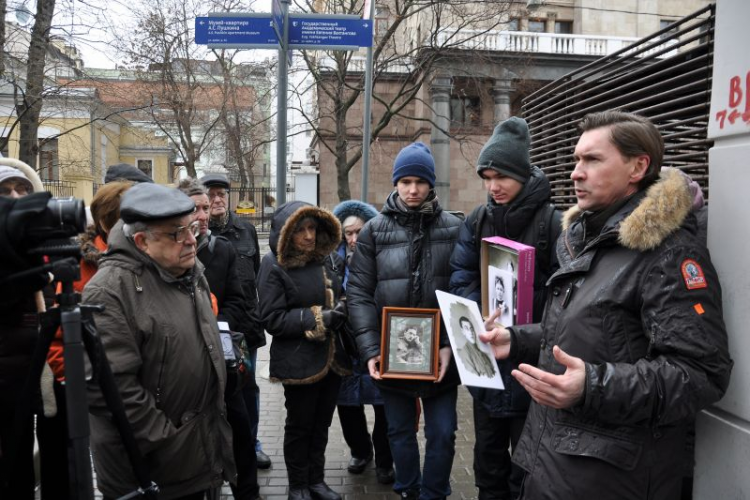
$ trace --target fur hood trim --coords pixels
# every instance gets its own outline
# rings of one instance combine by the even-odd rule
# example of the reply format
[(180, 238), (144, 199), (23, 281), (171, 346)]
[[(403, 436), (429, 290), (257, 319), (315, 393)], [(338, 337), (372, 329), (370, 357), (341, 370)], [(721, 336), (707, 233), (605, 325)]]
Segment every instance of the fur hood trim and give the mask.
[(82, 260), (97, 269), (101, 257), (106, 250), (107, 246), (103, 239), (97, 235), (94, 225), (87, 226), (86, 232), (81, 234), (79, 238), (80, 247), (82, 255)]
[(348, 216), (356, 216), (366, 222), (375, 217), (378, 213), (374, 207), (358, 200), (347, 200), (340, 203), (333, 209), (333, 213), (339, 220), (342, 224)]
[[(287, 269), (303, 267), (309, 262), (322, 261), (326, 256), (335, 251), (340, 242), (342, 232), (340, 222), (330, 211), (311, 205), (303, 205), (292, 213), (284, 222), (279, 233), (276, 249), (277, 261), (282, 268)], [(292, 243), (292, 236), (295, 228), (299, 222), (308, 217), (315, 219), (318, 223), (315, 250), (301, 254), (294, 251)]]
[[(666, 169), (661, 172), (659, 181), (649, 187), (640, 203), (619, 225), (619, 243), (625, 247), (633, 250), (644, 251), (652, 250), (657, 247), (671, 234), (678, 230), (691, 210), (693, 200), (688, 184), (680, 171), (673, 169)], [(577, 206), (573, 206), (563, 214), (563, 230), (567, 230), (582, 212)]]

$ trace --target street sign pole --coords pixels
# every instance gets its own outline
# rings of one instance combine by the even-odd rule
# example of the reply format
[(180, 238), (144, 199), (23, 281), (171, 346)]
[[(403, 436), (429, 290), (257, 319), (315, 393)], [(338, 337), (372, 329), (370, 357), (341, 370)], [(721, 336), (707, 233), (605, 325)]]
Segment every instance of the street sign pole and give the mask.
[(287, 89), (288, 85), (287, 50), (289, 24), (288, 21), (288, 11), (291, 0), (280, 0), (282, 24), (281, 31), (283, 31), (279, 46), (278, 59), (278, 85), (277, 108), (277, 141), (276, 206), (277, 207), (286, 202), (287, 144)]
[(301, 14), (289, 17), (290, 0), (272, 0), (272, 15), (251, 13), (221, 13), (211, 14), (207, 17), (197, 17), (195, 23), (195, 42), (213, 48), (242, 48), (278, 49), (277, 124), (276, 207), (286, 202), (287, 145), (287, 112), (288, 74), (291, 49), (324, 50), (355, 50), (372, 45), (372, 21), (360, 19), (356, 16), (338, 15), (324, 16), (317, 14)]
[[(368, 197), (369, 171), (369, 160), (371, 136), (371, 107), (373, 83), (373, 43), (367, 47), (364, 99), (363, 135), (361, 181), (361, 192), (360, 199), (367, 204)], [(370, 21), (374, 23), (374, 1), (370, 0), (365, 2), (366, 9), (369, 6), (369, 11), (364, 13)]]

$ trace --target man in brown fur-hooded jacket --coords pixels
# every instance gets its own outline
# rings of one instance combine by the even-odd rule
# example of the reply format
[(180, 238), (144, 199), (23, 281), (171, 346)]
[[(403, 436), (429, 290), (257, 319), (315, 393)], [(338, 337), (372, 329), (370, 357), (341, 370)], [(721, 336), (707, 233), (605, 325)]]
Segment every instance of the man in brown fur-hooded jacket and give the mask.
[(283, 383), (287, 414), (284, 438), (284, 454), (290, 487), (289, 500), (340, 500), (340, 496), (328, 487), (324, 481), (325, 451), (342, 375), (351, 374), (349, 360), (337, 332), (346, 320), (346, 307), (340, 299), (344, 269), (343, 259), (334, 252), (341, 239), (341, 227), (337, 218), (329, 211), (296, 200), (280, 206), (274, 213), (269, 240), (271, 250), (262, 260), (259, 275), (259, 316), (264, 328), (273, 338), (270, 350), (270, 375), (272, 380)]
[(481, 339), (492, 343), (496, 356), (537, 365), (522, 364), (512, 373), (533, 398), (520, 442), (512, 458), (526, 473), (521, 499), (679, 499), (686, 455), (685, 434), (696, 413), (719, 400), (728, 386), (732, 363), (728, 352), (719, 280), (704, 244), (696, 237), (697, 227), (688, 185), (677, 170), (659, 174), (664, 148), (659, 132), (649, 120), (629, 113), (610, 111), (587, 115), (581, 124), (583, 133), (575, 149), (576, 166), (572, 174), (578, 203), (566, 213), (556, 251), (561, 268), (548, 281), (550, 291), (541, 324), (504, 328), (494, 325), (492, 316)]

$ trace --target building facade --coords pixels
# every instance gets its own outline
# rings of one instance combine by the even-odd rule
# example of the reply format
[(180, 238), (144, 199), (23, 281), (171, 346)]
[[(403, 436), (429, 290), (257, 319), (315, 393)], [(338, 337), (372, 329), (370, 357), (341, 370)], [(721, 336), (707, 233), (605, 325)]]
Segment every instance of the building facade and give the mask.
[[(526, 2), (478, 2), (473, 5), (462, 4), (463, 9), (499, 9), (488, 19), (476, 18), (471, 24), (453, 20), (435, 20), (435, 10), (425, 10), (402, 23), (381, 53), (381, 60), (386, 60), (389, 50), (409, 57), (391, 58), (391, 64), (376, 63), (372, 119), (373, 129), (377, 128), (385, 103), (393, 103), (392, 96), (405, 93), (410, 86), (417, 87), (413, 96), (379, 133), (371, 147), (367, 201), (380, 205), (392, 189), (391, 170), (393, 158), (402, 147), (413, 141), (422, 141), (430, 146), (436, 159), (438, 194), (443, 204), (452, 210), (467, 212), (485, 199), (485, 192), (475, 169), (475, 162), (481, 148), (498, 122), (512, 115), (521, 115), (521, 99), (547, 84), (604, 56), (626, 49), (641, 37), (661, 31), (668, 33), (670, 23), (708, 4), (705, 0), (682, 2), (667, 0), (617, 2), (616, 6), (596, 0), (567, 0), (552, 2), (530, 0)], [(337, 127), (335, 105), (329, 93), (318, 89), (317, 97), (319, 127), (311, 146), (319, 153), (322, 206), (332, 206), (340, 201), (339, 183), (348, 181), (351, 198), (361, 198), (361, 160), (356, 163), (346, 177), (334, 167), (337, 155), (350, 154), (360, 145), (363, 113), (360, 97), (345, 118), (348, 148), (335, 147), (340, 138), (329, 132)], [(375, 36), (383, 36), (391, 25), (394, 8), (385, 3), (376, 5)], [(361, 85), (365, 56), (360, 52), (352, 56), (346, 81), (352, 86)], [(337, 65), (322, 57), (321, 66), (330, 65), (331, 79), (337, 78)]]

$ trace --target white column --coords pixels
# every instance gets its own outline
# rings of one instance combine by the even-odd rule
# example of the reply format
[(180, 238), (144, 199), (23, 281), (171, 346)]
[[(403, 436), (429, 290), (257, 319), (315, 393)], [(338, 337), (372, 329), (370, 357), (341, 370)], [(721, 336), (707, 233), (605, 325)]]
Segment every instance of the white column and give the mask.
[(451, 76), (439, 73), (434, 79), (430, 88), (430, 92), (432, 96), (433, 122), (431, 133), (430, 146), (435, 160), (436, 174), (436, 191), (442, 207), (448, 210), (450, 205), (450, 138), (447, 134), (450, 130), (450, 104)]
[(720, 403), (698, 415), (696, 433), (694, 500), (750, 498), (750, 475), (747, 470), (750, 445), (750, 376), (750, 337), (748, 333), (750, 310), (747, 305), (750, 288), (750, 260), (746, 254), (750, 244), (750, 233), (747, 229), (750, 209), (746, 201), (750, 175), (748, 160), (750, 156), (750, 117), (741, 115), (750, 112), (750, 60), (747, 56), (750, 38), (746, 23), (750, 16), (750, 3), (745, 0), (723, 0), (717, 3), (712, 91), (708, 136), (715, 141), (709, 153), (710, 204), (708, 222), (708, 245), (721, 281), (725, 323), (728, 331), (730, 352), (735, 364), (729, 389)]

